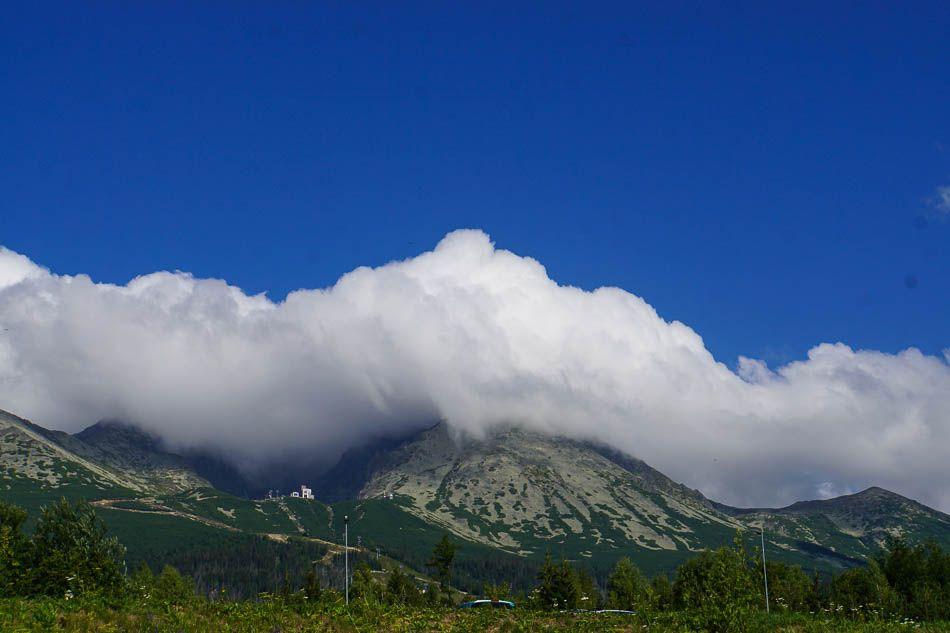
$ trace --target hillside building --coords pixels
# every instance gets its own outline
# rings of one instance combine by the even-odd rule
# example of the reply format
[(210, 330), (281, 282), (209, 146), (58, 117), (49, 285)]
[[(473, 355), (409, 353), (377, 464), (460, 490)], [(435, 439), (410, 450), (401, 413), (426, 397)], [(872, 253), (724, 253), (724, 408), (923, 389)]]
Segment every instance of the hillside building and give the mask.
[(300, 498), (314, 500), (313, 490), (305, 485), (301, 485), (300, 492), (294, 491), (290, 494), (292, 498)]

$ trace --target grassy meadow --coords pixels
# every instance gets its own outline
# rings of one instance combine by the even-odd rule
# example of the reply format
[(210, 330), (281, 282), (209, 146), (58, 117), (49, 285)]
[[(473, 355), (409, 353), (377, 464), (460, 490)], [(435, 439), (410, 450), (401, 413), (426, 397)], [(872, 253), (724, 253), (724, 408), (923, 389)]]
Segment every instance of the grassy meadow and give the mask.
[[(65, 631), (192, 632), (258, 632), (283, 633), (313, 631), (382, 631), (393, 632), (436, 631), (483, 632), (572, 631), (639, 631), (678, 632), (706, 630), (702, 623), (688, 612), (668, 612), (650, 616), (583, 613), (555, 613), (518, 608), (509, 611), (372, 605), (356, 601), (348, 607), (337, 597), (310, 605), (276, 599), (257, 601), (197, 601), (179, 604), (144, 599), (117, 603), (94, 599), (0, 599), (0, 630), (9, 633), (57, 630)], [(793, 632), (892, 632), (911, 631), (950, 632), (950, 623), (886, 619), (857, 620), (828, 612), (815, 614), (781, 613), (767, 615), (763, 612), (755, 614), (739, 624), (735, 630)]]

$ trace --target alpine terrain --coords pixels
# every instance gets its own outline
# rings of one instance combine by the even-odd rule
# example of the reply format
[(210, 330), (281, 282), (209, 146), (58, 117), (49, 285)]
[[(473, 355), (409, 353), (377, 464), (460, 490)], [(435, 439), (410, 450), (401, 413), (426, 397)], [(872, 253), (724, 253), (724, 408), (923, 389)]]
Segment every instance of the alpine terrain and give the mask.
[(332, 568), (341, 549), (342, 517), (348, 514), (354, 555), (388, 555), (421, 570), (434, 543), (447, 531), (461, 542), (459, 582), (477, 586), (488, 568), (520, 569), (527, 578), (547, 553), (603, 570), (627, 555), (648, 573), (667, 572), (702, 550), (729, 543), (741, 530), (751, 542), (764, 526), (769, 556), (827, 572), (860, 564), (894, 535), (915, 542), (931, 538), (950, 548), (950, 516), (880, 488), (824, 501), (805, 501), (780, 509), (741, 509), (719, 504), (663, 475), (644, 462), (597, 445), (511, 427), (500, 429), (483, 439), (455, 438), (441, 422), (404, 440), (386, 440), (349, 452), (330, 471), (310, 473), (316, 500), (287, 497), (251, 498), (243, 491), (267, 489), (269, 481), (248, 482), (237, 466), (207, 453), (180, 455), (166, 449), (160, 439), (120, 422), (100, 422), (74, 435), (50, 430), (0, 410), (0, 497), (29, 509), (32, 515), (58, 497), (90, 499), (109, 526), (129, 547), (129, 560), (189, 560), (190, 553), (225, 538), (254, 537), (284, 548), (297, 543), (319, 548), (318, 562)]

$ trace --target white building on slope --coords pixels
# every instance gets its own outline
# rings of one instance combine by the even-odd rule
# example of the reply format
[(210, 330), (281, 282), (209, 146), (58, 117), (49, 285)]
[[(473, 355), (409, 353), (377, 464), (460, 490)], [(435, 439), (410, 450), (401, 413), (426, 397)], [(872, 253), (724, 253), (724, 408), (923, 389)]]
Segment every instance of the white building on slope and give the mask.
[(311, 500), (315, 499), (312, 489), (302, 484), (300, 492), (295, 491), (291, 493), (291, 498), (302, 498)]

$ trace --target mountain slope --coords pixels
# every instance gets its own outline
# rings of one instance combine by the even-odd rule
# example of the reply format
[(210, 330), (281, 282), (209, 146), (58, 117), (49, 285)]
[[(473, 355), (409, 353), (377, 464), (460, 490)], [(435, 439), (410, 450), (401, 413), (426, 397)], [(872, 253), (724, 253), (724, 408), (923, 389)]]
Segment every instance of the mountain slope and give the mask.
[(114, 468), (118, 470), (146, 474), (162, 492), (172, 492), (210, 486), (235, 494), (243, 494), (249, 486), (243, 475), (232, 465), (215, 456), (203, 451), (189, 451), (174, 453), (168, 450), (161, 438), (126, 423), (111, 421), (101, 421), (62, 441), (74, 446), (73, 450)]
[(0, 474), (9, 491), (15, 482), (22, 487), (31, 483), (37, 487), (48, 489), (57, 489), (71, 486), (100, 492), (115, 489), (138, 491), (144, 489), (140, 479), (128, 473), (114, 470), (67, 448), (55, 434), (0, 409)]
[[(163, 525), (174, 519), (182, 532), (167, 544), (172, 549), (187, 541), (188, 525), (207, 537), (207, 529), (324, 542), (339, 539), (342, 515), (350, 515), (350, 538), (421, 565), (444, 530), (466, 541), (464, 558), (495, 563), (508, 570), (529, 568), (548, 552), (602, 568), (627, 554), (648, 573), (668, 571), (699, 551), (729, 543), (738, 530), (765, 530), (769, 555), (813, 569), (833, 570), (861, 563), (891, 536), (903, 536), (912, 542), (931, 537), (950, 549), (950, 516), (879, 488), (835, 499), (802, 502), (780, 509), (738, 509), (713, 502), (697, 491), (673, 481), (644, 462), (597, 445), (513, 428), (501, 429), (480, 440), (454, 438), (442, 423), (404, 440), (384, 439), (350, 452), (319, 481), (316, 492), (336, 492), (340, 500), (331, 506), (315, 501), (288, 498), (252, 500), (216, 489), (200, 473), (201, 459), (169, 453), (160, 440), (130, 426), (103, 421), (75, 435), (48, 430), (0, 410), (0, 496), (33, 512), (59, 497), (92, 499), (110, 524), (121, 531), (127, 523)], [(222, 474), (227, 484), (244, 481), (236, 468), (207, 455), (203, 466)]]
[(933, 538), (945, 548), (950, 549), (950, 516), (910, 499), (878, 487), (872, 487), (858, 493), (825, 500), (802, 501), (780, 509), (738, 509), (716, 504), (717, 508), (750, 526), (758, 528), (763, 525), (768, 533), (789, 538), (804, 543), (821, 544), (841, 554), (862, 558), (885, 546), (889, 537), (903, 537), (916, 541)]
[(759, 530), (764, 523), (770, 554), (810, 568), (831, 570), (858, 564), (882, 545), (887, 535), (904, 535), (914, 542), (931, 537), (950, 547), (950, 516), (879, 488), (829, 501), (804, 502), (778, 510), (741, 510), (712, 502), (698, 492), (675, 482), (642, 461), (594, 445), (513, 428), (501, 430), (480, 441), (453, 439), (443, 424), (426, 431), (382, 457), (375, 457), (375, 470), (360, 491), (359, 499), (391, 504), (406, 513), (468, 540), (534, 559), (551, 550), (568, 558), (610, 560), (625, 554), (633, 556), (645, 569), (669, 569), (696, 551), (728, 543), (739, 529)]
[[(251, 591), (272, 590), (274, 585), (261, 585), (259, 569), (240, 567), (222, 569), (215, 559), (208, 560), (209, 553), (226, 544), (240, 548), (243, 554), (228, 555), (231, 561), (244, 555), (260, 557), (262, 552), (270, 552), (271, 570), (295, 569), (298, 576), (311, 565), (312, 556), (304, 561), (287, 559), (294, 552), (322, 552), (317, 562), (323, 575), (337, 574), (337, 557), (344, 551), (334, 530), (332, 509), (319, 501), (286, 498), (254, 500), (238, 497), (213, 488), (190, 468), (191, 459), (163, 451), (162, 443), (131, 427), (115, 423), (99, 423), (76, 435), (49, 430), (0, 410), (0, 499), (22, 506), (29, 514), (26, 529), (31, 530), (42, 509), (61, 498), (89, 500), (112, 533), (118, 535), (128, 550), (127, 560), (133, 566), (144, 560), (156, 567), (178, 560), (186, 572), (194, 568), (211, 569), (223, 586)], [(364, 551), (352, 548), (352, 555), (367, 556)], [(284, 561), (279, 569), (275, 559)]]
[(589, 558), (596, 550), (617, 549), (634, 545), (645, 550), (696, 551), (729, 538), (741, 523), (717, 510), (699, 494), (675, 483), (639, 461), (633, 473), (585, 443), (514, 429), (501, 430), (482, 441), (455, 442), (442, 424), (421, 434), (416, 440), (395, 450), (360, 492), (360, 498), (387, 498), (391, 494), (411, 513), (471, 540), (526, 555), (538, 555), (554, 543), (570, 554)]
[[(181, 491), (210, 484), (174, 456), (128, 442), (104, 441), (107, 437), (112, 438), (114, 434), (101, 428), (90, 433), (85, 441), (82, 436), (47, 430), (21, 418), (0, 410), (0, 433), (4, 434), (0, 464), (5, 478), (35, 481), (39, 487), (47, 489), (63, 488), (72, 490), (78, 487), (92, 486), (93, 492), (117, 488), (140, 494), (158, 494)], [(130, 430), (120, 431), (127, 435), (136, 433)]]
[(84, 498), (115, 515), (122, 512), (139, 514), (175, 516), (224, 530), (264, 534), (298, 535), (327, 537), (333, 534), (332, 511), (322, 502), (289, 498), (251, 500), (216, 489), (191, 469), (189, 458), (164, 451), (160, 440), (128, 425), (115, 422), (100, 422), (75, 435), (45, 429), (19, 417), (0, 410), (0, 492), (3, 498), (35, 511), (45, 504), (62, 496), (71, 499)]

